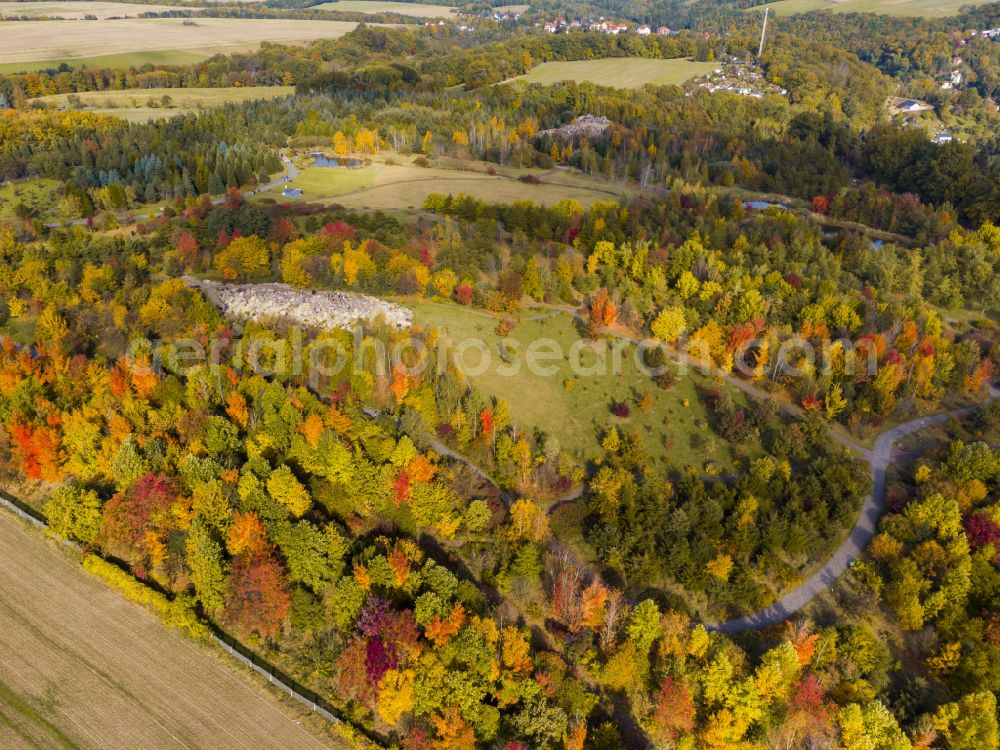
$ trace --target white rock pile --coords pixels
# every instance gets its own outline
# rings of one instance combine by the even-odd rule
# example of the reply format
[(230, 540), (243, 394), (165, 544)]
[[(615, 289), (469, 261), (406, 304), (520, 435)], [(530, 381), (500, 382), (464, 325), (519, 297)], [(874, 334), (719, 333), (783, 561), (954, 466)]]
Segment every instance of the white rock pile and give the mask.
[(185, 277), (186, 284), (199, 290), (224, 313), (236, 318), (257, 321), (282, 320), (306, 327), (326, 330), (339, 329), (353, 329), (360, 324), (383, 319), (387, 324), (397, 328), (406, 328), (412, 326), (412, 312), (401, 306), (366, 295), (335, 291), (304, 290), (280, 283), (251, 284), (223, 284)]
[(587, 114), (577, 118), (571, 123), (555, 128), (539, 131), (536, 136), (554, 135), (565, 140), (594, 139), (603, 136), (611, 124), (607, 116), (598, 116)]

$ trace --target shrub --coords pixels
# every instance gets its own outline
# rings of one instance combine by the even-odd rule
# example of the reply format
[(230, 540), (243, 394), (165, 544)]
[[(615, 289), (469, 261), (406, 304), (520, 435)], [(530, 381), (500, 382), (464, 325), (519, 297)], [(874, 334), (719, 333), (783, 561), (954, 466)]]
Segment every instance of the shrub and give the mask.
[(523, 183), (527, 184), (536, 185), (541, 184), (541, 180), (536, 176), (532, 174), (526, 174), (519, 177), (518, 180)]
[(116, 588), (130, 600), (154, 611), (166, 625), (185, 631), (190, 637), (200, 639), (208, 638), (210, 634), (208, 627), (198, 619), (191, 602), (187, 597), (179, 596), (173, 600), (145, 585), (125, 571), (95, 555), (86, 555), (83, 561), (84, 570)]
[(629, 406), (625, 401), (614, 403), (611, 410), (616, 417), (623, 418), (628, 418), (631, 413)]
[(455, 295), (456, 299), (460, 304), (467, 305), (471, 304), (473, 300), (473, 290), (472, 286), (466, 283), (464, 283), (455, 288)]

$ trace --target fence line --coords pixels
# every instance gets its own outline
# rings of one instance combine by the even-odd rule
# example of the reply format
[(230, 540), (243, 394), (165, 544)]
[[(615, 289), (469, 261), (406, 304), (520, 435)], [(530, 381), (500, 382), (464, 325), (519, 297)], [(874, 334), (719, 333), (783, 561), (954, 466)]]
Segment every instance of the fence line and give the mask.
[[(342, 725), (342, 720), (314, 700), (307, 697), (296, 690), (283, 679), (243, 654), (216, 634), (212, 633), (212, 641), (230, 656), (245, 666), (264, 677), (272, 684), (283, 690), (292, 698), (335, 725)], [(0, 490), (0, 507), (4, 507), (37, 528), (48, 529), (48, 523), (22, 507), (16, 499)], [(79, 548), (74, 542), (59, 539), (66, 545), (75, 548)]]
[(267, 678), (270, 683), (275, 685), (287, 692), (289, 696), (325, 718), (333, 724), (341, 724), (341, 720), (329, 711), (298, 692), (283, 680), (241, 653), (218, 636), (213, 634), (212, 638), (215, 643), (233, 658), (262, 676)]
[(6, 508), (38, 528), (47, 528), (47, 523), (43, 520), (25, 510), (10, 496), (2, 491), (0, 491), (0, 506)]

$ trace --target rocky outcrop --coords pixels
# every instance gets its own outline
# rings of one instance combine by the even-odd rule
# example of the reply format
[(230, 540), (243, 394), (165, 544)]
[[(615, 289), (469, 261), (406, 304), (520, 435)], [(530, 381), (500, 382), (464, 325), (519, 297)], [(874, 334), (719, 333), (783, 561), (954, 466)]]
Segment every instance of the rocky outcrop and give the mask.
[(395, 328), (406, 328), (412, 325), (412, 312), (401, 306), (362, 294), (299, 289), (285, 284), (272, 283), (258, 284), (225, 284), (185, 277), (185, 281), (189, 286), (201, 290), (205, 297), (226, 314), (236, 318), (256, 321), (279, 320), (290, 322), (305, 327), (326, 330), (339, 329), (353, 329), (360, 324), (381, 319)]
[(554, 135), (565, 140), (593, 139), (603, 136), (610, 125), (609, 119), (604, 116), (598, 116), (587, 114), (577, 118), (571, 123), (556, 128), (539, 131), (536, 136)]

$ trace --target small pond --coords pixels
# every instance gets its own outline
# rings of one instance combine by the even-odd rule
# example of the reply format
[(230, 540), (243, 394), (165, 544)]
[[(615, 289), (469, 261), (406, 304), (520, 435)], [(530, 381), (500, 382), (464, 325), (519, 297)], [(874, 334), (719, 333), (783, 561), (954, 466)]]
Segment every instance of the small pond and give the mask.
[(329, 158), (321, 153), (314, 153), (309, 155), (313, 160), (312, 166), (325, 167), (330, 167), (353, 168), (363, 166), (363, 160), (355, 158)]
[(765, 201), (753, 200), (751, 201), (744, 201), (743, 204), (744, 208), (747, 208), (761, 210), (771, 207), (775, 207), (785, 209), (788, 207), (783, 204), (769, 202)]

